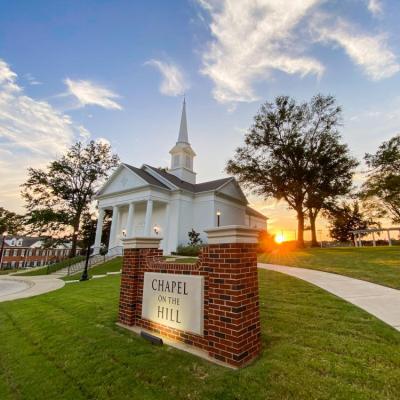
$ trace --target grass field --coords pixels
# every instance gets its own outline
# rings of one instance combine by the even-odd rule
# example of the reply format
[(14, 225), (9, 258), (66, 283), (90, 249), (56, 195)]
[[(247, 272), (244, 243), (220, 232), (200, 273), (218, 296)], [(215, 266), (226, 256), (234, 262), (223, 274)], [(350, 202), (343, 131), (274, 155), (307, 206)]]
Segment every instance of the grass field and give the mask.
[(217, 400), (240, 399), (375, 399), (398, 399), (400, 391), (400, 334), (361, 310), (305, 282), (271, 271), (260, 271), (260, 303), (263, 351), (261, 357), (245, 369), (234, 371), (212, 364), (188, 354), (166, 346), (156, 347), (131, 333), (116, 326), (120, 276), (114, 276), (67, 286), (60, 290), (30, 299), (0, 303), (0, 399), (44, 400), (49, 399), (141, 399), (213, 399)]
[(75, 257), (66, 259), (54, 264), (37, 269), (33, 270), (28, 270), (24, 272), (17, 275), (24, 276), (34, 276), (50, 274), (64, 268), (68, 266), (76, 263), (82, 261), (85, 257), (81, 256), (77, 256)]
[[(89, 269), (89, 277), (92, 277), (94, 275), (100, 275), (105, 274), (108, 272), (113, 272), (120, 271), (122, 267), (122, 257), (118, 257), (99, 265)], [(76, 274), (64, 277), (63, 280), (74, 280), (78, 279), (82, 276), (82, 272), (81, 272), (76, 273)]]
[(320, 248), (289, 251), (276, 251), (272, 253), (264, 254), (259, 257), (260, 262), (298, 267), (318, 270), (335, 273), (380, 284), (393, 288), (400, 289), (400, 246), (384, 247), (343, 248), (320, 249)]

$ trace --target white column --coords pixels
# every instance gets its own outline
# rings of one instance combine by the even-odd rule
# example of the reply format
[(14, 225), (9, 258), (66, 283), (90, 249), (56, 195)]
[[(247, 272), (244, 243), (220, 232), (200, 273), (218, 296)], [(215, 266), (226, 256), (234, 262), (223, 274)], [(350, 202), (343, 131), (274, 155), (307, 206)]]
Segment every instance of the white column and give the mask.
[(390, 236), (390, 232), (391, 231), (387, 230), (387, 234), (389, 246), (392, 246), (391, 237)]
[(166, 203), (165, 208), (165, 215), (164, 230), (162, 235), (163, 237), (163, 246), (162, 246), (165, 253), (169, 253), (168, 243), (169, 241), (169, 230), (170, 226), (169, 222), (170, 214), (170, 207), (169, 203)]
[(151, 236), (151, 225), (153, 206), (153, 201), (150, 197), (147, 202), (146, 211), (145, 221), (144, 232), (144, 236), (148, 237)]
[(104, 209), (100, 208), (99, 211), (97, 223), (95, 240), (94, 249), (94, 254), (98, 254), (100, 250), (101, 244), (102, 231), (104, 218)]
[(109, 248), (109, 250), (113, 247), (115, 246), (116, 240), (117, 229), (119, 213), (119, 208), (118, 206), (114, 206), (113, 209), (112, 219), (110, 231)]
[(126, 234), (128, 238), (133, 237), (134, 235), (134, 220), (135, 208), (135, 204), (130, 202), (129, 207), (127, 221), (126, 230)]
[(375, 248), (376, 245), (375, 234), (376, 233), (372, 232), (373, 241), (373, 245)]
[(359, 247), (360, 247), (364, 246), (362, 244), (362, 236), (363, 235), (359, 234)]

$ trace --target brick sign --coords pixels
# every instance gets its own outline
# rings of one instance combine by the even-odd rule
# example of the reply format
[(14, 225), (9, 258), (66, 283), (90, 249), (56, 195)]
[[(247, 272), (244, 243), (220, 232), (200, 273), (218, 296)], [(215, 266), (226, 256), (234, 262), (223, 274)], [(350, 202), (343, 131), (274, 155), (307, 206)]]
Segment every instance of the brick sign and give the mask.
[(144, 272), (144, 279), (142, 305), (142, 318), (179, 330), (194, 333), (199, 335), (203, 335), (204, 315), (204, 276), (199, 276), (183, 275), (160, 273)]

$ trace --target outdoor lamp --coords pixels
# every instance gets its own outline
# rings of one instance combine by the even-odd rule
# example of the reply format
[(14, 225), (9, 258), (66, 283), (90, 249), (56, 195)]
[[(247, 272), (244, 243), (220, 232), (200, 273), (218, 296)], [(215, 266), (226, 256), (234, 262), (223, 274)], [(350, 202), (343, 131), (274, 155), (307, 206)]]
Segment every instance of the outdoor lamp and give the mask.
[(126, 229), (123, 229), (122, 232), (122, 236), (125, 237), (126, 237)]
[(219, 228), (220, 224), (220, 221), (221, 211), (219, 210), (218, 209), (216, 214), (217, 216), (217, 225)]
[(159, 226), (157, 225), (155, 225), (153, 229), (154, 229), (154, 232), (157, 236), (159, 234), (160, 230)]

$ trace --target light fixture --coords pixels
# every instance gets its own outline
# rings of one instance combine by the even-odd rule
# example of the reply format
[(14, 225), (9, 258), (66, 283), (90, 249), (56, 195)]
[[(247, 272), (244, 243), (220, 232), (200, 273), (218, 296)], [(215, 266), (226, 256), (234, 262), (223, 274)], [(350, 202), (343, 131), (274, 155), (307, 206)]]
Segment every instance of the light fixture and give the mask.
[(155, 234), (158, 235), (160, 231), (160, 227), (158, 225), (154, 225), (154, 228), (153, 229)]
[(126, 237), (126, 231), (124, 228), (122, 231), (122, 236), (125, 237)]
[(220, 224), (221, 211), (219, 210), (218, 209), (216, 213), (217, 217), (217, 225), (219, 228)]

